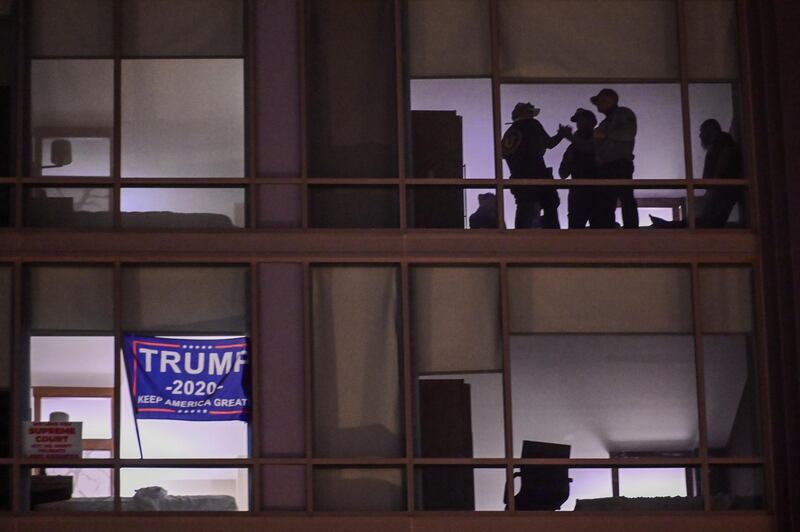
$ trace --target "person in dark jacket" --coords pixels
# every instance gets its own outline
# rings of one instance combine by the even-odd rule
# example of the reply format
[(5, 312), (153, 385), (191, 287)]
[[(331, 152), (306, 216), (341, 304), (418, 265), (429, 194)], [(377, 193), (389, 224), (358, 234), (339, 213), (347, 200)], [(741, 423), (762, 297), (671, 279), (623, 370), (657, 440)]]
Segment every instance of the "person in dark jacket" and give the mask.
[[(701, 145), (706, 151), (702, 179), (738, 179), (742, 177), (741, 150), (731, 135), (723, 131), (718, 121), (714, 119), (708, 119), (701, 124), (700, 135)], [(735, 206), (743, 200), (743, 191), (738, 187), (721, 187), (707, 190), (701, 212), (696, 216), (696, 228), (721, 228), (725, 226)], [(682, 228), (688, 226), (687, 220), (669, 221), (656, 217), (650, 216), (654, 228)]]
[[(604, 179), (632, 179), (634, 171), (634, 150), (637, 131), (637, 117), (631, 109), (619, 105), (619, 96), (613, 89), (605, 88), (590, 100), (605, 117), (594, 131), (596, 161), (598, 166), (598, 177)], [(628, 228), (639, 228), (638, 207), (633, 188), (623, 187), (613, 189), (622, 206), (623, 227)], [(605, 214), (605, 226), (615, 227), (613, 212)], [(616, 199), (612, 208), (616, 211)]]
[[(576, 124), (576, 131), (571, 138), (571, 143), (563, 155), (559, 170), (559, 176), (563, 179), (570, 177), (574, 179), (596, 179), (598, 174), (595, 156), (593, 134), (597, 121), (594, 113), (586, 109), (578, 108), (570, 120)], [(605, 187), (580, 187), (570, 189), (568, 203), (568, 211), (569, 229), (584, 228), (588, 222), (591, 227), (606, 227), (608, 223), (606, 219), (609, 201), (615, 201), (616, 197), (610, 198), (611, 192)]]
[(495, 229), (498, 225), (497, 206), (495, 193), (484, 193), (478, 195), (479, 207), (469, 218), (469, 227), (472, 229)]
[[(530, 103), (518, 103), (512, 113), (512, 125), (506, 131), (502, 139), (502, 153), (511, 173), (511, 179), (553, 179), (551, 168), (546, 167), (544, 160), (545, 151), (554, 147), (563, 139), (571, 135), (571, 128), (560, 125), (557, 134), (552, 137), (548, 135), (540, 122), (534, 118), (541, 112)], [(530, 187), (526, 188), (512, 187), (511, 191), (515, 198), (517, 206), (515, 220), (515, 228), (533, 228), (541, 210), (543, 213), (541, 225), (545, 228), (560, 228), (557, 209), (560, 202), (556, 187)]]

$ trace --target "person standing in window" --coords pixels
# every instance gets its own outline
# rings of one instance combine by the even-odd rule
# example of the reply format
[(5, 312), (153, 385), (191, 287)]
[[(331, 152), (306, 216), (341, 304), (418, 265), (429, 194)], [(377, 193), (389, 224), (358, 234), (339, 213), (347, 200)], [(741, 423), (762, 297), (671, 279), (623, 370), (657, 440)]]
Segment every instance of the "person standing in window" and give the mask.
[[(740, 148), (730, 134), (723, 131), (718, 121), (714, 119), (708, 119), (701, 124), (699, 135), (702, 147), (706, 150), (706, 155), (703, 170), (702, 179), (738, 179), (742, 177), (742, 165)], [(696, 219), (696, 228), (724, 228), (735, 206), (743, 200), (743, 194), (741, 189), (736, 187), (720, 187), (706, 191), (701, 212)], [(668, 221), (651, 215), (652, 226), (658, 228), (684, 228), (689, 226), (686, 220)]]
[[(502, 154), (509, 168), (512, 179), (553, 179), (552, 169), (545, 166), (544, 157), (545, 151), (554, 147), (571, 134), (571, 127), (559, 125), (557, 134), (552, 137), (548, 135), (540, 122), (535, 118), (541, 111), (532, 104), (519, 102), (512, 112), (512, 122), (502, 138)], [(512, 187), (511, 191), (515, 198), (517, 206), (515, 220), (515, 228), (532, 228), (539, 215), (539, 210), (543, 211), (541, 226), (545, 228), (560, 228), (557, 209), (560, 202), (557, 191), (554, 187), (532, 187), (526, 188)]]
[[(576, 124), (576, 131), (571, 137), (571, 143), (564, 154), (559, 169), (559, 175), (563, 180), (571, 176), (574, 179), (596, 179), (597, 175), (593, 135), (597, 120), (593, 112), (579, 107), (570, 120)], [(568, 211), (569, 229), (584, 228), (588, 222), (592, 228), (613, 226), (613, 209), (611, 219), (607, 221), (608, 209), (602, 205), (615, 200), (616, 196), (609, 198), (611, 194), (607, 187), (580, 187), (570, 189), (568, 203)]]
[[(634, 150), (637, 131), (637, 121), (635, 113), (630, 109), (619, 105), (619, 96), (613, 89), (605, 88), (589, 100), (606, 117), (594, 131), (595, 156), (598, 167), (598, 177), (604, 179), (632, 179), (634, 170)], [(633, 188), (614, 188), (615, 196), (612, 209), (615, 210), (617, 197), (621, 203), (624, 228), (639, 228), (638, 209)]]

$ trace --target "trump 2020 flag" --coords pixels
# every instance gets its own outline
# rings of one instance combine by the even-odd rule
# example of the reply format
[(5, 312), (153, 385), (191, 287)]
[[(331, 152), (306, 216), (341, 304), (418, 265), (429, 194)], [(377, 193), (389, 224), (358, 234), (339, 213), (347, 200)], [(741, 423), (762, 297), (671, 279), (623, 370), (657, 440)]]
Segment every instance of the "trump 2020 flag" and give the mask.
[(243, 337), (214, 340), (159, 338), (126, 334), (124, 340), (124, 357), (135, 417), (139, 419), (159, 419), (201, 421), (247, 420), (249, 408), (249, 400), (246, 386), (249, 367), (247, 338)]

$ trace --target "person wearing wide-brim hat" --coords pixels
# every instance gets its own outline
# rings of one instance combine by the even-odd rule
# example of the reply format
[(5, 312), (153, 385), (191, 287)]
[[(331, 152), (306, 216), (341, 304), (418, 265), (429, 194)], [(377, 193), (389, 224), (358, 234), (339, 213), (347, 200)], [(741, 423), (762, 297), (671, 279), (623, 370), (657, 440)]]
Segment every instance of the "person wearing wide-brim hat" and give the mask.
[[(502, 137), (502, 154), (509, 168), (512, 179), (552, 179), (552, 169), (546, 167), (544, 160), (545, 151), (554, 147), (571, 134), (571, 128), (560, 125), (555, 137), (548, 135), (540, 122), (535, 118), (542, 111), (529, 102), (521, 102), (516, 104), (511, 114), (512, 122)], [(511, 191), (515, 198), (517, 206), (515, 220), (515, 228), (532, 228), (539, 215), (540, 209), (544, 212), (541, 225), (545, 228), (560, 228), (557, 210), (559, 203), (557, 189), (548, 187), (512, 187)]]

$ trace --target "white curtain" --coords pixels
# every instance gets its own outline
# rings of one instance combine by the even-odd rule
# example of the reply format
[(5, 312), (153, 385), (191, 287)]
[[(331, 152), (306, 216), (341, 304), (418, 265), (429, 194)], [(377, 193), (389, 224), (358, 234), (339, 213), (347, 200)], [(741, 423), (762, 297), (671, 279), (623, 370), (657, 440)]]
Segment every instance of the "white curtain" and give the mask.
[(335, 266), (313, 268), (313, 323), (314, 433), (315, 455), (325, 457), (394, 457), (403, 455), (402, 418), (400, 400), (400, 345), (398, 337), (398, 269), (394, 267), (346, 267)]

